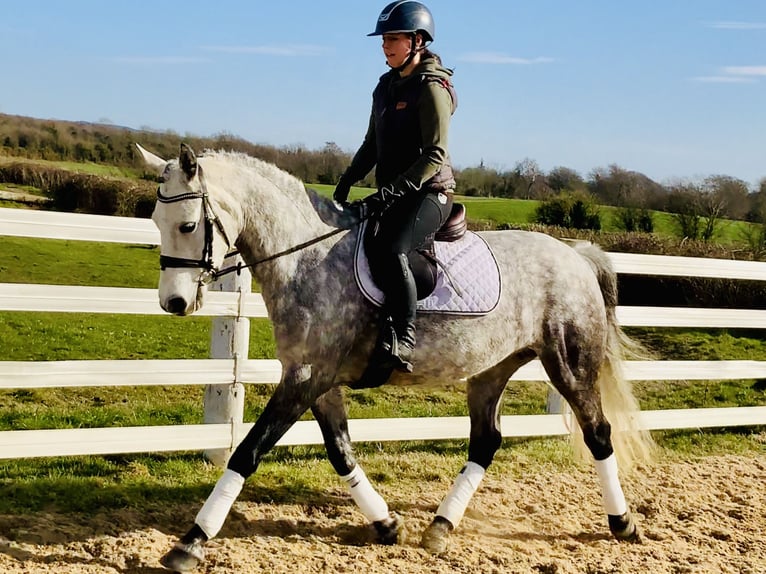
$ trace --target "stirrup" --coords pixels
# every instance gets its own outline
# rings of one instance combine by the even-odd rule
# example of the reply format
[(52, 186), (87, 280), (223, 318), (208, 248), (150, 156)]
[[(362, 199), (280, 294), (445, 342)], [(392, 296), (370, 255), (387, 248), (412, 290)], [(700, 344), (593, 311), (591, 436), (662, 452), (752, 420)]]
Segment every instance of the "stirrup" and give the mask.
[(386, 326), (389, 331), (389, 337), (382, 339), (380, 344), (374, 353), (370, 365), (377, 364), (380, 369), (391, 369), (409, 373), (413, 373), (413, 366), (409, 360), (413, 349), (410, 345), (400, 343), (392, 325)]

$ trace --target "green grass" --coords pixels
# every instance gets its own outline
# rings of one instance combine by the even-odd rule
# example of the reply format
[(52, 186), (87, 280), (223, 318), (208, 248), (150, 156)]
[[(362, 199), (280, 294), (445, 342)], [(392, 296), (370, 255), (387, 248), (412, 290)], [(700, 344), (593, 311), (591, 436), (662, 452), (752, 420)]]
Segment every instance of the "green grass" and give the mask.
[(152, 246), (45, 239), (40, 239), (0, 236), (0, 282), (69, 285), (104, 286), (146, 288), (156, 288), (159, 277), (159, 247)]

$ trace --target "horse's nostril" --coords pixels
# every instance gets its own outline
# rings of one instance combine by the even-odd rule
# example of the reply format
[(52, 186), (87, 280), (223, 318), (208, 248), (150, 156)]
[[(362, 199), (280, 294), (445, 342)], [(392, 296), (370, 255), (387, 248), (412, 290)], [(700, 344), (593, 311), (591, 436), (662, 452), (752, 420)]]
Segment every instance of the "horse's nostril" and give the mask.
[(166, 305), (166, 309), (169, 313), (176, 314), (184, 313), (187, 307), (187, 303), (184, 298), (178, 297), (173, 298), (169, 299)]

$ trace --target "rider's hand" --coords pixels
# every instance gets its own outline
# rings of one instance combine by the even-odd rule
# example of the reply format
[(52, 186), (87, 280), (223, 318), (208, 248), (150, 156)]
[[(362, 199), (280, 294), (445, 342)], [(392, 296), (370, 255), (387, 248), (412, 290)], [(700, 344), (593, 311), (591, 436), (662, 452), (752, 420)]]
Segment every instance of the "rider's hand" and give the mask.
[(405, 182), (398, 179), (393, 183), (383, 186), (376, 192), (366, 197), (363, 201), (370, 216), (376, 216), (382, 214), (396, 202), (407, 194), (409, 190), (409, 186)]
[(341, 207), (345, 208), (349, 206), (348, 197), (350, 192), (351, 184), (343, 175), (341, 177), (337, 184), (333, 193), (333, 200), (338, 203)]

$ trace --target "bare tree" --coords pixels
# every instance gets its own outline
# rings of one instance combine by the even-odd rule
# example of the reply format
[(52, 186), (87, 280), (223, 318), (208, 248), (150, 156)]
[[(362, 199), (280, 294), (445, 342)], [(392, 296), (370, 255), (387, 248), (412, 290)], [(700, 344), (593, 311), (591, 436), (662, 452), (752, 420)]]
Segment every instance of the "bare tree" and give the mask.
[(563, 191), (569, 191), (573, 192), (580, 191), (585, 191), (586, 187), (585, 182), (581, 175), (575, 170), (561, 166), (553, 168), (547, 175), (547, 181), (548, 185), (554, 192), (559, 193)]
[(639, 172), (627, 170), (615, 164), (611, 164), (608, 168), (597, 168), (591, 171), (588, 184), (590, 190), (602, 203), (620, 207), (643, 208), (657, 208), (657, 197), (665, 198), (666, 193), (665, 188)]
[(530, 199), (534, 197), (533, 189), (536, 183), (545, 183), (543, 182), (538, 182), (544, 175), (538, 164), (535, 160), (529, 158), (525, 158), (515, 163), (514, 172), (524, 183), (525, 187), (525, 191), (523, 195), (525, 199)]
[(320, 159), (319, 171), (317, 175), (318, 183), (331, 184), (336, 184), (344, 170), (346, 165), (350, 162), (350, 154), (345, 153), (335, 142), (326, 142), (319, 155)]
[(720, 209), (722, 215), (732, 219), (743, 219), (748, 212), (748, 195), (749, 191), (747, 183), (739, 179), (724, 175), (714, 175), (708, 177), (704, 180), (703, 187), (704, 192), (711, 196), (707, 203), (711, 204), (715, 204), (717, 209)]

